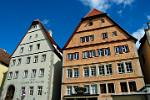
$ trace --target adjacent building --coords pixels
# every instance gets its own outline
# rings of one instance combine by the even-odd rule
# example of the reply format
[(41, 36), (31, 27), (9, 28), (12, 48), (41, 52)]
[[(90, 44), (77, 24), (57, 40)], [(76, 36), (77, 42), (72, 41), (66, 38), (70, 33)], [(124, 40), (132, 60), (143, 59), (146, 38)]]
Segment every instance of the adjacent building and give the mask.
[(150, 84), (150, 22), (148, 23), (148, 27), (149, 28), (145, 29), (145, 34), (141, 40), (140, 41), (141, 44), (138, 51), (139, 53), (139, 54), (141, 65), (142, 70), (144, 75), (144, 79), (146, 84)]
[(62, 65), (62, 56), (60, 48), (52, 38), (51, 33), (47, 31), (39, 20), (34, 20), (36, 21), (33, 21), (27, 33), (20, 42), (16, 49), (12, 55), (10, 62), (9, 68), (6, 79), (5, 80), (4, 86), (1, 98), (1, 100), (59, 100), (60, 94), (61, 79)]
[(4, 79), (8, 70), (9, 63), (10, 59), (10, 55), (4, 50), (0, 48), (0, 95), (1, 93), (2, 87), (3, 85)]
[(63, 49), (63, 72), (61, 92), (61, 100), (112, 100), (111, 95), (116, 94), (124, 94), (133, 93), (138, 90), (145, 86), (138, 55), (137, 50), (135, 45), (136, 39), (130, 35), (115, 22), (105, 13), (102, 12), (95, 9), (93, 9), (84, 17), (82, 19)]

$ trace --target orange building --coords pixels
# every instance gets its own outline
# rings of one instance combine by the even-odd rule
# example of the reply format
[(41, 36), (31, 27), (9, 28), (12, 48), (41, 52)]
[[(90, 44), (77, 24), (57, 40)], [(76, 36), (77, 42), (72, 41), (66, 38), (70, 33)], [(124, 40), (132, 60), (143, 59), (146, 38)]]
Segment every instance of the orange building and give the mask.
[(136, 91), (140, 89), (145, 85), (140, 65), (139, 60), (138, 54), (135, 45), (136, 39), (130, 35), (109, 17), (106, 13), (93, 9), (83, 18), (66, 44), (63, 49), (63, 74), (61, 94), (61, 100), (111, 100), (111, 94), (131, 93)]

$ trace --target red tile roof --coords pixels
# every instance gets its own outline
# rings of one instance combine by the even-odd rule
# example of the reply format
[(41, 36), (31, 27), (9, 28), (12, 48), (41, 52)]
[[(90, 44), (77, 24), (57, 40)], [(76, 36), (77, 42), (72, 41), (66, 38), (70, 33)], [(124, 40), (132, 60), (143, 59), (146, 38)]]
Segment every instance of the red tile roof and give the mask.
[(93, 16), (97, 15), (104, 14), (103, 12), (96, 9), (92, 9), (84, 18)]
[(7, 67), (9, 65), (10, 57), (10, 55), (4, 50), (0, 48), (0, 61), (1, 63), (6, 65)]

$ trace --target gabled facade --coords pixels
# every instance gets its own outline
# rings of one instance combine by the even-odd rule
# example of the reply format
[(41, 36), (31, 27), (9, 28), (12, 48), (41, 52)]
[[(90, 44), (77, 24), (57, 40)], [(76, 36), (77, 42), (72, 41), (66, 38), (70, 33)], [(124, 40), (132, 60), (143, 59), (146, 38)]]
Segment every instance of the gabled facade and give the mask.
[(145, 34), (141, 40), (140, 41), (141, 44), (139, 50), (138, 49), (139, 53), (139, 54), (141, 65), (142, 70), (144, 75), (144, 79), (146, 84), (150, 84), (150, 21), (148, 24), (148, 29), (145, 29)]
[(61, 100), (112, 100), (111, 94), (115, 94), (130, 93), (137, 91), (145, 85), (144, 82), (139, 60), (138, 54), (135, 45), (136, 39), (131, 36), (116, 23), (105, 13), (102, 12), (95, 9), (93, 9), (83, 18), (66, 44), (63, 49), (63, 74), (61, 92)]
[(10, 55), (4, 50), (0, 48), (0, 96), (1, 94), (2, 89), (5, 76), (8, 70), (10, 58)]
[(60, 94), (61, 74), (62, 64), (61, 59), (62, 61), (62, 56), (61, 51), (60, 49), (52, 38), (50, 34), (44, 27), (39, 20), (34, 20), (36, 21), (33, 21), (27, 33), (23, 38), (12, 55), (7, 76), (5, 80), (4, 86), (1, 98), (1, 100), (59, 100)]

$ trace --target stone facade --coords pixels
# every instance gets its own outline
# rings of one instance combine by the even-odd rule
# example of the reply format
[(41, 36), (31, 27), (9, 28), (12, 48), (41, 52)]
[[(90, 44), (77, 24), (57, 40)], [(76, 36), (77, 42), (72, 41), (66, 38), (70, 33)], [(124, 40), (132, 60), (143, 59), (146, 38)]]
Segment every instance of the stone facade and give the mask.
[[(63, 51), (63, 73), (61, 95), (61, 100), (110, 100), (112, 99), (111, 95), (113, 94), (130, 93), (134, 92), (142, 88), (145, 84), (143, 79), (143, 75), (141, 69), (138, 54), (135, 45), (136, 39), (131, 36), (116, 23), (108, 16), (104, 13), (95, 9), (93, 9), (83, 18), (78, 26), (66, 44)], [(80, 87), (86, 88), (83, 94), (77, 95), (76, 89)]]
[(55, 42), (52, 38), (50, 34), (44, 27), (39, 20), (36, 20), (32, 22), (32, 24), (27, 32), (27, 33), (17, 47), (13, 54), (10, 62), (9, 69), (5, 82), (1, 98), (1, 100), (59, 100), (60, 94), (60, 89), (61, 79), (62, 65), (61, 58), (62, 60), (62, 55), (59, 48)]

